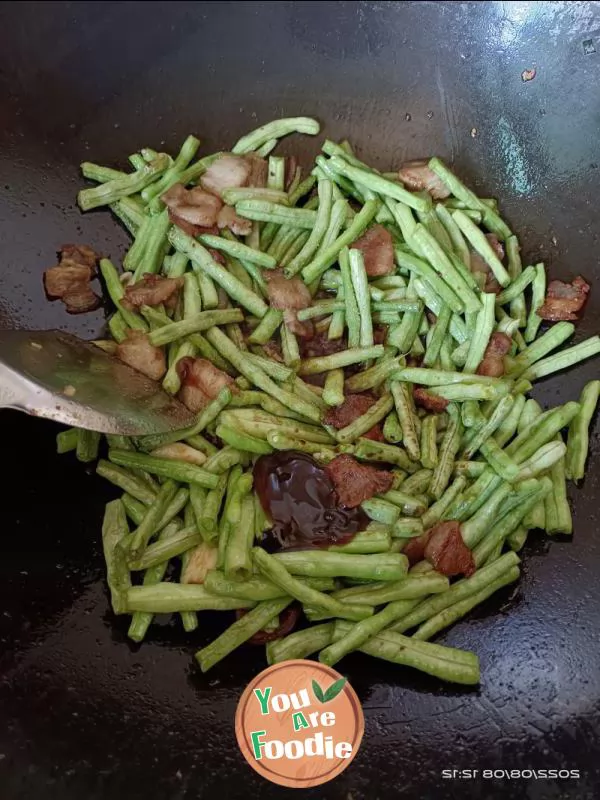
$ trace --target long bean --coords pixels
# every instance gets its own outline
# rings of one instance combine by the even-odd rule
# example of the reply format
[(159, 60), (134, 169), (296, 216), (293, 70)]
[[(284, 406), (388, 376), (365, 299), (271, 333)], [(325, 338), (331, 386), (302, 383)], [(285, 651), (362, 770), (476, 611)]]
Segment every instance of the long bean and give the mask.
[(281, 562), (291, 574), (313, 577), (341, 577), (358, 578), (372, 580), (399, 580), (406, 574), (408, 563), (405, 555), (393, 553), (366, 555), (338, 553), (332, 552), (297, 551), (277, 553), (274, 557)]
[(120, 500), (115, 500), (106, 504), (102, 528), (102, 542), (107, 574), (107, 580), (110, 590), (112, 607), (115, 614), (122, 614), (128, 611), (127, 593), (131, 585), (130, 574), (127, 566), (124, 545), (129, 533), (124, 506)]
[(285, 637), (268, 643), (266, 648), (267, 654), (267, 660), (270, 665), (289, 660), (304, 659), (327, 646), (333, 640), (334, 622), (329, 622), (292, 633)]
[(589, 427), (597, 405), (600, 394), (600, 381), (594, 380), (586, 384), (579, 399), (580, 410), (570, 423), (567, 442), (567, 448), (565, 470), (568, 478), (577, 482), (583, 479), (585, 471), (585, 465), (589, 448)]

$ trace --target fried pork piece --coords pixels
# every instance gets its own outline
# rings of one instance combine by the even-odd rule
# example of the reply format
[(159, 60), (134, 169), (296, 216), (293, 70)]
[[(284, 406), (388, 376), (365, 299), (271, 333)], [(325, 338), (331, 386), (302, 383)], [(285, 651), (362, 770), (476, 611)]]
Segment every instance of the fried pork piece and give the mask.
[(99, 257), (91, 248), (85, 245), (77, 245), (69, 244), (64, 246), (59, 250), (60, 259), (59, 264), (49, 269), (44, 272), (44, 287), (47, 297), (51, 300), (60, 299), (65, 305), (67, 312), (73, 314), (84, 313), (96, 309), (101, 302), (100, 297), (95, 294), (89, 284), (96, 274), (96, 263)]
[(368, 465), (362, 464), (347, 453), (336, 457), (326, 466), (325, 470), (333, 482), (341, 505), (351, 508), (357, 507), (364, 501), (380, 493), (386, 492), (391, 488), (393, 481), (393, 475), (389, 472), (384, 471)]
[(448, 405), (449, 401), (441, 397), (436, 395), (421, 387), (418, 387), (413, 390), (413, 395), (415, 404), (426, 409), (428, 411), (432, 413), (442, 413)]
[(510, 338), (506, 333), (496, 332), (491, 335), (490, 340), (487, 346), (482, 360), (477, 369), (476, 374), (489, 377), (500, 377), (505, 373), (504, 362), (504, 357), (510, 350), (512, 343)]
[[(370, 408), (377, 402), (376, 398), (369, 394), (361, 394), (359, 393), (346, 395), (344, 403), (339, 406), (329, 409), (323, 420), (324, 424), (329, 425), (337, 429), (342, 429), (364, 414)], [(383, 442), (384, 440), (381, 424), (377, 423), (368, 432), (363, 435), (366, 438), (377, 441)]]
[(177, 371), (182, 385), (177, 397), (193, 412), (198, 412), (220, 393), (222, 387), (234, 385), (233, 379), (206, 359), (189, 357), (184, 357), (177, 362)]
[(194, 236), (206, 231), (206, 229), (214, 227), (217, 223), (219, 213), (223, 205), (220, 199), (199, 187), (195, 187), (188, 190), (181, 184), (176, 184), (160, 197), (169, 210), (169, 217), (172, 223), (176, 225), (190, 235)]
[(578, 319), (577, 314), (582, 308), (586, 301), (591, 287), (581, 276), (577, 276), (571, 284), (556, 280), (551, 281), (548, 287), (544, 304), (536, 311), (543, 320), (554, 321), (566, 320), (573, 321)]
[(215, 160), (207, 169), (200, 179), (201, 186), (207, 191), (221, 198), (223, 191), (230, 188), (251, 187), (264, 187), (267, 179), (267, 161), (253, 154), (239, 155), (225, 153)]
[[(489, 265), (485, 261), (478, 253), (472, 250), (470, 254), (471, 268), (471, 272), (476, 273), (483, 273), (485, 276), (485, 283), (483, 289), (484, 292), (498, 294), (502, 289)], [(503, 244), (499, 241), (496, 234), (485, 234), (488, 241), (500, 261), (504, 259), (505, 252)]]
[(217, 225), (219, 229), (228, 228), (236, 235), (241, 236), (245, 236), (251, 233), (252, 229), (252, 224), (251, 220), (246, 219), (237, 215), (233, 207), (225, 205), (219, 212), (217, 220)]
[(125, 295), (122, 301), (122, 305), (129, 310), (139, 308), (144, 305), (151, 306), (156, 306), (163, 303), (172, 308), (177, 300), (177, 294), (182, 285), (182, 278), (169, 278), (147, 273), (136, 283), (129, 286), (125, 290)]
[(166, 372), (167, 367), (165, 357), (162, 349), (151, 344), (147, 334), (141, 331), (130, 329), (125, 340), (117, 345), (116, 356), (125, 363), (154, 380), (160, 380)]
[(291, 331), (302, 338), (311, 338), (314, 332), (314, 327), (311, 321), (301, 322), (297, 319), (296, 311), (309, 307), (312, 303), (312, 298), (307, 287), (299, 277), (286, 278), (280, 269), (264, 271), (268, 283), (267, 292), (271, 307), (284, 311), (284, 320)]
[(401, 182), (409, 189), (415, 191), (425, 191), (429, 192), (433, 199), (444, 199), (450, 195), (450, 191), (444, 183), (428, 166), (428, 160), (415, 160), (404, 163), (398, 171), (398, 176)]
[(452, 520), (438, 523), (432, 528), (420, 536), (410, 540), (402, 551), (407, 557), (412, 566), (425, 558), (432, 564), (437, 571), (449, 577), (462, 574), (468, 577), (475, 571), (475, 565), (471, 551), (465, 545), (461, 535), (459, 522)]
[(362, 252), (367, 275), (371, 277), (391, 274), (395, 270), (393, 242), (392, 237), (388, 230), (381, 225), (375, 224), (368, 229), (365, 233), (351, 245), (352, 249), (357, 249)]

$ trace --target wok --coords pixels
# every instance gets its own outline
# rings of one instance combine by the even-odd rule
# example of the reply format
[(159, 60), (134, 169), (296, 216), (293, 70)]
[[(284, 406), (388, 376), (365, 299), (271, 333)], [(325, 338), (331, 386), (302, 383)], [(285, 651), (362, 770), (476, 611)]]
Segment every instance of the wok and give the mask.
[[(388, 169), (408, 158), (436, 153), (449, 160), (480, 194), (500, 196), (505, 214), (525, 244), (524, 259), (545, 259), (553, 276), (584, 274), (594, 285), (599, 283), (597, 195), (600, 109), (600, 8), (598, 3), (390, 3), (386, 2), (154, 3), (1, 3), (0, 7), (0, 168), (2, 260), (0, 270), (0, 321), (2, 325), (59, 328), (92, 337), (103, 325), (102, 311), (74, 319), (43, 297), (41, 274), (62, 242), (81, 241), (120, 259), (127, 239), (106, 211), (81, 216), (74, 204), (83, 159), (114, 165), (145, 144), (175, 152), (187, 132), (199, 134), (208, 153), (234, 142), (242, 133), (273, 117), (308, 114), (319, 117), (329, 138), (348, 137), (372, 164)], [(223, 628), (223, 616), (203, 615), (200, 631), (186, 637), (175, 621), (154, 626), (141, 647), (127, 642), (125, 621), (109, 613), (99, 543), (101, 510), (112, 491), (71, 458), (55, 456), (53, 424), (2, 412), (2, 534), (0, 546), (0, 780), (2, 798), (215, 798), (275, 798), (290, 793), (263, 780), (248, 767), (235, 744), (233, 717), (242, 687), (264, 664), (262, 649), (244, 648), (204, 677), (194, 667), (190, 655)], [(329, 785), (305, 792), (307, 797), (351, 798), (593, 798), (600, 779), (600, 604), (598, 514), (600, 471), (593, 460), (583, 486), (573, 491), (574, 540), (534, 537), (525, 549), (524, 574), (517, 589), (496, 596), (441, 638), (444, 642), (478, 651), (482, 664), (482, 686), (469, 692), (356, 654), (341, 665), (364, 704), (367, 734), (352, 766)], [(535, 396), (552, 404), (576, 398), (585, 381), (598, 374), (598, 360), (546, 381)], [(580, 779), (488, 778), (480, 777), (482, 770), (579, 769)], [(576, 339), (598, 332), (600, 291), (596, 285)], [(285, 151), (312, 156), (319, 143), (299, 138), (285, 143)], [(443, 779), (441, 770), (480, 770), (476, 778)], [(533, 68), (536, 78), (524, 82), (522, 71)]]

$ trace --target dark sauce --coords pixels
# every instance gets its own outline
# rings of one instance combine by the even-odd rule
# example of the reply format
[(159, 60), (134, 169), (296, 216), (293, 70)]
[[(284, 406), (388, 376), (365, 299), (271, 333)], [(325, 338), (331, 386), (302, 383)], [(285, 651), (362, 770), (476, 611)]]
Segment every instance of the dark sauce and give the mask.
[(298, 548), (321, 547), (349, 542), (357, 531), (364, 530), (369, 520), (361, 508), (348, 508), (339, 505), (333, 482), (328, 475), (311, 456), (297, 451), (283, 451), (259, 457), (254, 466), (254, 486), (266, 514), (273, 524), (272, 530), (265, 538), (263, 545), (270, 550)]

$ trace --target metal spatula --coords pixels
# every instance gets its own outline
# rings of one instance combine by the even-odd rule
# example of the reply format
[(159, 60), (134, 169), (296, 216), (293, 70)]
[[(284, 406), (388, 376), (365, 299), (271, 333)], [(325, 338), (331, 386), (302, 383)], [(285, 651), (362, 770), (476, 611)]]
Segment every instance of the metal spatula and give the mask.
[(33, 415), (52, 419), (66, 424), (100, 432), (130, 435), (160, 433), (183, 428), (193, 423), (195, 417), (184, 405), (167, 394), (158, 384), (92, 344), (61, 331), (0, 330), (0, 408), (14, 408)]

